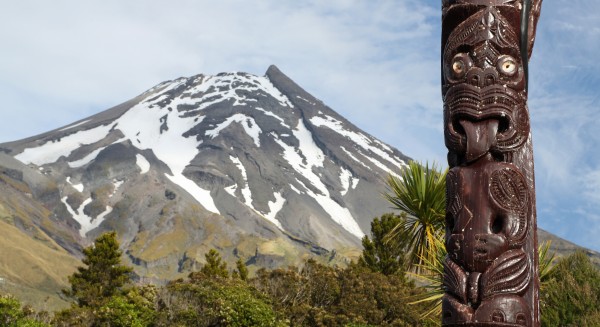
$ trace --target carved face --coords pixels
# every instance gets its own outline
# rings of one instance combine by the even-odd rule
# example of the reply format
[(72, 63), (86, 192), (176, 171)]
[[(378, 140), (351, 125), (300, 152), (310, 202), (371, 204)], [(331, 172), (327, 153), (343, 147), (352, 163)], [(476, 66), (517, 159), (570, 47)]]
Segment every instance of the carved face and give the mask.
[(502, 326), (530, 326), (531, 322), (530, 311), (525, 301), (521, 297), (513, 295), (500, 295), (494, 297), (489, 300), (482, 303), (475, 313), (474, 317), (474, 321), (479, 322), (504, 323)]
[(466, 162), (471, 162), (481, 157), (489, 151), (499, 155), (513, 151), (526, 141), (529, 133), (529, 117), (526, 109), (525, 76), (521, 59), (518, 33), (514, 31), (510, 21), (517, 19), (518, 12), (508, 5), (506, 8), (484, 7), (455, 27), (448, 37), (443, 50), (443, 82), (445, 133), (446, 147), (457, 156), (453, 166)]
[(508, 249), (521, 246), (527, 234), (528, 190), (524, 177), (512, 164), (493, 162), (489, 155), (471, 166), (451, 169), (447, 176), (446, 247), (450, 257), (462, 265), (470, 272), (484, 272), (491, 262)]
[(472, 308), (467, 305), (461, 303), (451, 296), (445, 295), (442, 299), (442, 325), (460, 324), (471, 321), (474, 311)]

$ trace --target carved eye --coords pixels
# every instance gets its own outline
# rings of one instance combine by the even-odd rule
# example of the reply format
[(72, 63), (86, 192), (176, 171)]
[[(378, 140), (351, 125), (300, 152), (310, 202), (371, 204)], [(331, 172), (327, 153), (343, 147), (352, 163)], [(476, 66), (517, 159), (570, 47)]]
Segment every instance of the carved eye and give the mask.
[(505, 75), (509, 76), (513, 76), (517, 71), (517, 64), (514, 58), (508, 55), (503, 55), (498, 59), (497, 63), (497, 67), (500, 72)]
[(460, 54), (455, 55), (452, 61), (451, 66), (452, 72), (455, 78), (461, 78), (465, 76), (467, 72), (472, 66), (472, 62), (468, 55), (463, 53), (458, 53)]
[(500, 310), (496, 310), (492, 313), (492, 317), (491, 317), (493, 322), (505, 322), (505, 318), (503, 312), (499, 311)]
[(524, 313), (518, 313), (516, 316), (516, 322), (517, 324), (525, 326), (527, 323), (526, 317)]
[(463, 62), (459, 60), (453, 62), (453, 67), (452, 65), (453, 70), (457, 75), (461, 75), (463, 74), (465, 70), (465, 66)]

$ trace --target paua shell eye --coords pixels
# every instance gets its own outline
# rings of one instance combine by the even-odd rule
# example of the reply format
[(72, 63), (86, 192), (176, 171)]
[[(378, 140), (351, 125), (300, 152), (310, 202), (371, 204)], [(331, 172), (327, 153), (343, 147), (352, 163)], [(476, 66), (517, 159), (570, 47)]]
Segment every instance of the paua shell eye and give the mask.
[(455, 55), (451, 63), (451, 70), (453, 74), (454, 78), (461, 78), (465, 76), (467, 72), (472, 66), (472, 61), (468, 55), (463, 53), (458, 53), (460, 54)]
[(499, 71), (503, 74), (509, 76), (514, 76), (518, 69), (516, 60), (512, 57), (508, 55), (503, 55), (501, 56), (500, 56), (497, 62), (497, 67)]

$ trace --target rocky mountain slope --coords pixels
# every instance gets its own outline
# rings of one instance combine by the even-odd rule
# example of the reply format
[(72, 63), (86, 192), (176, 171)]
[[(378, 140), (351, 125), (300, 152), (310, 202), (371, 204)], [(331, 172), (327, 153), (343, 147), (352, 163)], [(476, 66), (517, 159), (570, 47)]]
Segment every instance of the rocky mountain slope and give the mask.
[(310, 255), (324, 262), (343, 264), (360, 253), (360, 237), (369, 232), (371, 219), (391, 210), (381, 195), (385, 190), (385, 179), (388, 174), (397, 174), (410, 158), (362, 131), (297, 85), (272, 65), (263, 77), (242, 73), (225, 73), (214, 76), (200, 75), (165, 82), (122, 104), (64, 127), (19, 141), (0, 144), (0, 228), (0, 237), (13, 255), (23, 251), (22, 261), (39, 270), (36, 282), (20, 280), (17, 272), (25, 270), (3, 251), (0, 289), (16, 284), (24, 294), (36, 288), (50, 294), (66, 284), (66, 275), (73, 271), (81, 249), (104, 231), (117, 230), (126, 255), (139, 278), (161, 281), (185, 275), (202, 264), (207, 249), (217, 248), (229, 263), (243, 257), (252, 268), (297, 265)]
[(342, 260), (355, 254), (372, 218), (386, 212), (389, 206), (380, 195), (385, 189), (383, 180), (388, 173), (397, 173), (408, 159), (400, 152), (361, 131), (272, 66), (263, 77), (242, 73), (230, 73), (213, 76), (199, 75), (161, 83), (128, 102), (65, 127), (23, 140), (0, 145), (3, 151), (29, 167), (28, 178), (40, 180), (45, 189), (31, 194), (51, 212), (51, 219), (62, 226), (64, 235), (49, 233), (50, 237), (73, 254), (103, 231), (117, 229), (130, 261), (138, 266), (140, 277), (171, 278), (196, 266), (208, 248), (222, 249), (226, 257), (240, 256), (260, 266), (274, 267), (314, 254)]

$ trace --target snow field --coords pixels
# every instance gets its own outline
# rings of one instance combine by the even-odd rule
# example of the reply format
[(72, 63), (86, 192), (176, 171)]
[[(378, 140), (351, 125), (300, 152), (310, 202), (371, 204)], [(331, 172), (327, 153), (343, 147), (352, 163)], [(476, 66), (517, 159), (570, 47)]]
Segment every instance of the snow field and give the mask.
[(39, 166), (49, 163), (55, 162), (62, 156), (68, 157), (71, 152), (83, 145), (86, 145), (94, 143), (105, 138), (111, 128), (111, 125), (107, 125), (103, 126), (99, 126), (89, 130), (84, 130), (61, 138), (61, 141), (49, 141), (40, 146), (31, 148), (27, 148), (21, 153), (15, 156), (16, 159), (26, 164), (30, 164), (32, 163)]
[[(372, 152), (381, 158), (387, 161), (393, 166), (399, 168), (407, 165), (404, 162), (391, 154), (392, 151), (390, 147), (377, 140), (374, 140), (361, 133), (356, 133), (343, 128), (343, 123), (330, 116), (325, 116), (325, 118), (318, 116), (310, 118), (311, 123), (317, 126), (324, 126), (329, 128), (341, 135), (351, 140), (368, 152)], [(391, 170), (379, 161), (377, 161), (380, 168), (382, 164), (385, 168), (381, 168), (387, 172)], [(370, 145), (374, 143), (378, 145), (389, 152), (385, 151), (376, 146)]]
[[(147, 92), (146, 100), (131, 108), (109, 126), (100, 126), (64, 137), (58, 142), (49, 142), (39, 147), (26, 149), (16, 158), (26, 163), (43, 164), (54, 162), (62, 156), (66, 156), (83, 144), (92, 144), (106, 137), (113, 125), (124, 134), (124, 139), (129, 139), (134, 146), (141, 150), (151, 149), (156, 156), (170, 168), (172, 174), (166, 176), (190, 194), (206, 209), (215, 213), (220, 213), (209, 191), (202, 188), (182, 174), (184, 169), (199, 153), (198, 146), (202, 143), (195, 136), (187, 137), (182, 136), (203, 120), (203, 116), (184, 117), (177, 110), (177, 106), (183, 104), (195, 106), (194, 110), (202, 110), (216, 103), (233, 100), (235, 106), (247, 106), (255, 103), (257, 98), (250, 98), (246, 92), (274, 98), (281, 106), (293, 108), (293, 104), (267, 78), (243, 74), (232, 73), (221, 75), (196, 78), (194, 87), (171, 100), (169, 107), (161, 108), (156, 104), (172, 97), (168, 92), (189, 81), (184, 78), (165, 83)], [(360, 239), (364, 234), (349, 210), (332, 199), (329, 191), (316, 170), (324, 167), (325, 155), (315, 143), (312, 134), (300, 119), (290, 135), (271, 133), (275, 141), (283, 150), (284, 159), (317, 190), (313, 192), (301, 182), (307, 190), (301, 191), (290, 185), (294, 192), (311, 196), (335, 222)], [(309, 121), (316, 126), (325, 126), (357, 143), (367, 154), (373, 153), (390, 163), (387, 165), (360, 152), (353, 151), (365, 157), (378, 167), (389, 172), (388, 165), (400, 166), (405, 163), (391, 154), (392, 150), (383, 143), (372, 140), (364, 134), (344, 130), (342, 122), (328, 116), (322, 117), (316, 116)], [(231, 116), (211, 129), (204, 131), (204, 135), (213, 138), (234, 123), (240, 124), (253, 141), (256, 147), (260, 147), (261, 130), (254, 118), (245, 114), (239, 113)], [(231, 160), (240, 171), (245, 185), (232, 185), (224, 189), (233, 196), (239, 186), (244, 205), (256, 211), (252, 205), (252, 195), (246, 170), (239, 158), (230, 156)], [(73, 217), (81, 224), (82, 236), (92, 229), (97, 227), (112, 210), (110, 206), (94, 220), (83, 214), (83, 205), (75, 211), (67, 205), (65, 196), (63, 200)], [(261, 213), (263, 217), (282, 229), (281, 223), (275, 218), (287, 201), (280, 192), (273, 192), (275, 200), (268, 202), (269, 213)], [(342, 187), (342, 195), (355, 188), (359, 181), (346, 169), (342, 168), (339, 176)], [(92, 161), (103, 148), (99, 148), (79, 160), (68, 163), (71, 168), (81, 167)], [(142, 154), (136, 154), (136, 163), (143, 174), (149, 172), (150, 164)], [(254, 109), (278, 120), (282, 126), (290, 128), (280, 116), (254, 105)], [(279, 137), (295, 137), (300, 144), (296, 147), (289, 145)], [(349, 151), (341, 147), (352, 159), (371, 169)], [(168, 130), (160, 131), (162, 117), (166, 119)], [(123, 181), (113, 181), (116, 191)], [(85, 122), (64, 128), (73, 128)], [(79, 192), (83, 191), (83, 186), (76, 188)], [(299, 96), (301, 100), (313, 103)]]
[[(197, 124), (196, 117), (180, 117), (178, 111), (156, 108), (151, 108), (142, 103), (135, 106), (122, 115), (117, 121), (117, 126), (125, 136), (131, 140), (137, 140), (132, 144), (142, 150), (151, 149), (159, 160), (165, 163), (174, 175), (166, 175), (170, 180), (180, 186), (196, 199), (205, 209), (215, 213), (220, 213), (215, 204), (209, 190), (203, 189), (183, 175), (183, 170), (199, 152), (197, 148), (201, 142), (194, 137), (187, 138), (182, 135)], [(168, 130), (160, 133), (160, 118), (167, 115)]]
[(278, 138), (274, 139), (284, 150), (283, 156), (296, 172), (308, 179), (311, 184), (318, 189), (320, 194), (316, 194), (307, 188), (306, 193), (310, 196), (330, 215), (331, 219), (340, 225), (349, 232), (358, 237), (361, 238), (365, 235), (348, 209), (343, 207), (332, 199), (328, 190), (318, 175), (313, 172), (313, 168), (318, 167), (323, 167), (324, 163), (324, 155), (320, 148), (315, 144), (311, 134), (300, 119), (296, 128), (293, 131), (294, 136), (299, 140), (299, 147), (297, 148), (290, 146)]

